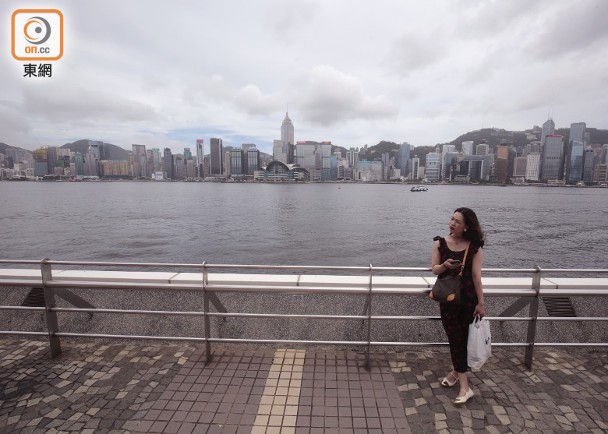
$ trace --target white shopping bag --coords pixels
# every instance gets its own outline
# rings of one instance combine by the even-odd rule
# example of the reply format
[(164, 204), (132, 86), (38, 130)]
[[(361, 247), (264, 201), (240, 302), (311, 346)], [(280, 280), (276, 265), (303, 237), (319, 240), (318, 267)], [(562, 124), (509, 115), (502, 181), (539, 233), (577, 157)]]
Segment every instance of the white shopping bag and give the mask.
[(467, 350), (468, 358), (468, 366), (475, 371), (480, 369), (489, 358), (491, 355), (491, 336), (489, 320), (476, 316), (475, 320), (469, 326)]

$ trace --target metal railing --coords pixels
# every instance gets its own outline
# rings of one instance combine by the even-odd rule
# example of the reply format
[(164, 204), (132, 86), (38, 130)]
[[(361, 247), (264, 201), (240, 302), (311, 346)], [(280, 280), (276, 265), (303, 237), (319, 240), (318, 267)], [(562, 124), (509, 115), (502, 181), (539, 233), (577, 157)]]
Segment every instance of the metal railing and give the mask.
[[(204, 342), (207, 362), (212, 359), (211, 343), (221, 343), (305, 345), (342, 345), (366, 347), (366, 361), (369, 366), (371, 348), (381, 346), (445, 346), (447, 342), (398, 342), (372, 341), (372, 325), (386, 321), (424, 321), (441, 319), (433, 315), (374, 315), (371, 308), (374, 298), (385, 295), (419, 296), (428, 294), (435, 277), (430, 274), (430, 268), (405, 267), (309, 266), (199, 264), (55, 261), (46, 258), (40, 261), (26, 260), (0, 260), (0, 264), (33, 265), (39, 266), (39, 278), (31, 269), (0, 269), (0, 286), (41, 286), (44, 294), (44, 307), (0, 306), (0, 310), (44, 312), (47, 332), (0, 330), (0, 335), (35, 336), (48, 336), (51, 356), (56, 358), (61, 352), (61, 338), (94, 338)], [(501, 274), (497, 280), (508, 284), (484, 284), (484, 295), (492, 297), (519, 297), (518, 301), (507, 309), (508, 315), (488, 318), (499, 321), (528, 322), (526, 342), (493, 342), (494, 346), (525, 347), (525, 366), (532, 368), (534, 348), (538, 346), (557, 346), (608, 347), (607, 342), (536, 342), (537, 324), (542, 321), (607, 322), (608, 316), (574, 317), (539, 317), (539, 301), (541, 297), (608, 296), (608, 278), (592, 279), (583, 276), (607, 274), (608, 270), (598, 269), (534, 269), (483, 269), (484, 279), (486, 274)], [(366, 339), (350, 341), (279, 339), (226, 338), (212, 337), (210, 319), (219, 318), (271, 318), (329, 320), (361, 320), (366, 326)], [(203, 337), (61, 332), (57, 313), (123, 314), (197, 317), (203, 317)], [(363, 313), (359, 315), (227, 312), (216, 294), (229, 292), (314, 295), (331, 294), (344, 294), (365, 297)], [(202, 311), (143, 310), (96, 308), (69, 291), (68, 288), (131, 290), (193, 291), (202, 293)], [(53, 270), (52, 266), (85, 267), (177, 269), (197, 272), (184, 279), (178, 279), (185, 273), (177, 272), (166, 281), (144, 278), (140, 272), (135, 277), (119, 271), (102, 271), (110, 274), (88, 276), (89, 270), (76, 270), (76, 275), (70, 276), (70, 270)], [(568, 289), (560, 289), (548, 275), (577, 275), (569, 280)], [(529, 282), (510, 285), (505, 275), (530, 276)], [(56, 307), (56, 296), (69, 300), (76, 308)], [(413, 273), (428, 273), (428, 277), (410, 277), (410, 281), (403, 282), (402, 276)], [(527, 316), (513, 316), (528, 305), (530, 310)], [(238, 270), (237, 274), (225, 274), (226, 270)], [(311, 276), (308, 272), (321, 272), (326, 274)], [(350, 273), (346, 275), (327, 274), (329, 272)], [(261, 272), (257, 274), (244, 274), (251, 270)], [(212, 312), (210, 308), (212, 302), (218, 312)], [(580, 284), (573, 283), (573, 279), (580, 279)], [(234, 276), (232, 280), (221, 277)]]

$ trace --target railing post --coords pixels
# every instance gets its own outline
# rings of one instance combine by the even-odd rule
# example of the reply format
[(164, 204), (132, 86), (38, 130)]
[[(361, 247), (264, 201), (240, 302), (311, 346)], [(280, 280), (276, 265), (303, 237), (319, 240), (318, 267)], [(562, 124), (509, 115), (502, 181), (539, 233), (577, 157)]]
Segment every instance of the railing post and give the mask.
[(209, 306), (209, 295), (207, 291), (208, 278), (207, 265), (205, 260), (202, 265), (203, 292), (203, 302), (204, 324), (205, 346), (205, 365), (210, 364), (212, 357), (211, 351), (210, 336), (210, 327)]
[(534, 350), (535, 339), (536, 337), (538, 312), (539, 306), (539, 299), (541, 276), (541, 267), (535, 266), (536, 270), (532, 280), (532, 288), (536, 293), (534, 299), (530, 302), (529, 315), (533, 319), (528, 323), (527, 340), (528, 347), (526, 347), (524, 364), (528, 369), (532, 369)]
[(47, 283), (52, 280), (52, 271), (51, 264), (48, 263), (49, 258), (45, 258), (41, 260), (41, 271), (45, 305), (45, 317), (49, 338), (51, 358), (55, 358), (61, 354), (60, 338), (56, 334), (58, 331), (58, 322), (57, 313), (53, 310), (56, 306), (55, 299), (55, 293), (53, 288), (48, 286)]
[(371, 327), (372, 305), (372, 297), (373, 275), (373, 267), (370, 263), (369, 270), (369, 290), (366, 303), (367, 307), (367, 342), (366, 361), (365, 366), (367, 370), (371, 370), (370, 356), (371, 348)]

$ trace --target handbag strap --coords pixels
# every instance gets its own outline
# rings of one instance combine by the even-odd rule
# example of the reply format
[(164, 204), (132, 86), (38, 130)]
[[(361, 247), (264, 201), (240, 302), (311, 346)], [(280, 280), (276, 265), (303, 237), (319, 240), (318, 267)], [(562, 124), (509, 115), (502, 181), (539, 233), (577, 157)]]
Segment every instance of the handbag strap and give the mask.
[(468, 252), (470, 246), (470, 242), (469, 242), (465, 250), (464, 258), (463, 259), (460, 272), (459, 272), (458, 276), (462, 276), (466, 263)]

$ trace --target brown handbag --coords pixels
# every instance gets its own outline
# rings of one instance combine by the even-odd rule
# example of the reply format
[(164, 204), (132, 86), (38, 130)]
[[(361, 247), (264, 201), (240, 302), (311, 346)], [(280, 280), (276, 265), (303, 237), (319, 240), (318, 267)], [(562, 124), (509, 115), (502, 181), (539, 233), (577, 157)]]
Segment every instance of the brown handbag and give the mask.
[(458, 304), (460, 302), (461, 288), (461, 280), (463, 271), (465, 267), (470, 242), (466, 249), (460, 271), (457, 275), (447, 275), (442, 277), (438, 277), (431, 290), (428, 297), (440, 303)]

